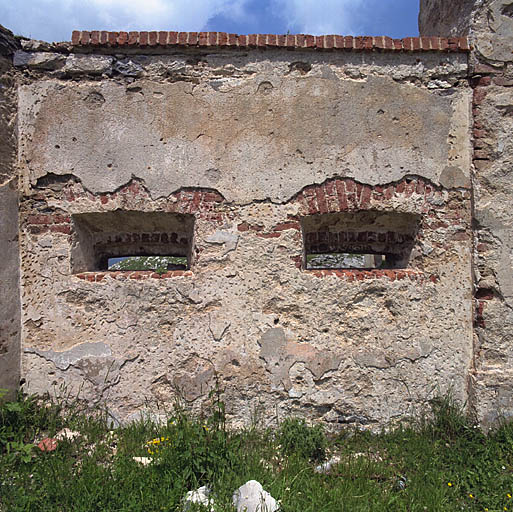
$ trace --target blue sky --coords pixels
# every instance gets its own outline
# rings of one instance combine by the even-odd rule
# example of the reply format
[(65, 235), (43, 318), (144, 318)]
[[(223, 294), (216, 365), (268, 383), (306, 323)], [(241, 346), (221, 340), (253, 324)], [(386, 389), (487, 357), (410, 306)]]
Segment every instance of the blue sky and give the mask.
[(49, 41), (70, 40), (72, 30), (141, 30), (220, 31), (239, 33), (292, 33), (362, 35), (386, 35), (394, 37), (418, 36), (417, 20), (419, 0), (0, 0), (0, 23), (18, 34)]

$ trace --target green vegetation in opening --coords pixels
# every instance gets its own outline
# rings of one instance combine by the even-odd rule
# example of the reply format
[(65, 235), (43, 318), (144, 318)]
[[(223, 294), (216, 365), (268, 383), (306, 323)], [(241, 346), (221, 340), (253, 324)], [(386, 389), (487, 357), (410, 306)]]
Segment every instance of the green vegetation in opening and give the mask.
[(108, 270), (115, 271), (138, 271), (151, 270), (158, 273), (164, 273), (169, 270), (183, 270), (188, 268), (187, 257), (177, 256), (125, 256), (123, 257), (109, 258), (108, 263)]
[(325, 253), (321, 254), (306, 254), (306, 269), (376, 269), (387, 268), (386, 255), (378, 254), (342, 253)]
[[(258, 423), (244, 430), (227, 429), (224, 406), (219, 393), (214, 393), (202, 416), (194, 417), (179, 405), (170, 411), (165, 425), (156, 424), (148, 418), (114, 429), (106, 411), (89, 409), (87, 403), (66, 399), (56, 403), (49, 398), (20, 396), (17, 401), (0, 405), (0, 509), (6, 512), (36, 511), (49, 512), (125, 511), (130, 512), (182, 511), (185, 493), (207, 483), (212, 486), (216, 512), (235, 512), (230, 502), (233, 491), (250, 479), (258, 480), (280, 503), (282, 512), (367, 512), (478, 511), (501, 512), (513, 509), (513, 424), (505, 423), (486, 434), (466, 417), (451, 396), (431, 401), (424, 415), (379, 433), (344, 429), (333, 435), (324, 434), (323, 429), (296, 418), (287, 419), (273, 429), (259, 427)], [(42, 438), (55, 436), (64, 426), (80, 434), (73, 439), (59, 441), (55, 451), (42, 452), (35, 446)], [(315, 465), (336, 455), (338, 461), (328, 474), (316, 473)], [(132, 457), (147, 457), (150, 463), (144, 467)]]

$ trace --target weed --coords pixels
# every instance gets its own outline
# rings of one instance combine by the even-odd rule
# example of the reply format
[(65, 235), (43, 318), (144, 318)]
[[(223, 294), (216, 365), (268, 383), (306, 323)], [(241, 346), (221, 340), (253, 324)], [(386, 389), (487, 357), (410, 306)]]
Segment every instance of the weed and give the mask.
[(305, 419), (295, 418), (290, 418), (284, 420), (277, 432), (276, 437), (283, 453), (289, 456), (294, 455), (314, 461), (318, 462), (324, 460), (326, 454), (327, 440), (321, 425), (311, 426), (307, 426)]
[[(420, 421), (400, 425), (378, 434), (356, 431), (328, 438), (319, 427), (311, 427), (302, 419), (285, 419), (275, 431), (252, 429), (237, 431), (228, 429), (221, 389), (212, 392), (209, 412), (195, 418), (182, 406), (176, 406), (165, 425), (157, 424), (148, 417), (112, 431), (107, 415), (101, 409), (87, 410), (71, 399), (63, 403), (20, 395), (17, 401), (4, 404), (0, 410), (0, 430), (3, 439), (0, 452), (0, 509), (4, 512), (40, 511), (45, 512), (90, 512), (98, 510), (132, 512), (182, 511), (185, 493), (207, 483), (212, 487), (216, 512), (233, 512), (231, 497), (235, 489), (251, 479), (258, 480), (280, 503), (281, 512), (342, 512), (470, 511), (501, 511), (511, 508), (513, 489), (513, 424), (504, 422), (495, 430), (485, 434), (462, 415), (462, 408), (449, 397), (436, 400)], [(36, 448), (24, 448), (43, 436), (52, 435), (63, 426), (77, 430), (82, 434), (73, 440), (61, 441), (54, 452), (41, 452)], [(314, 466), (328, 454), (336, 454), (340, 460), (327, 475), (315, 473)], [(132, 459), (141, 456), (153, 458), (151, 464), (144, 467)]]

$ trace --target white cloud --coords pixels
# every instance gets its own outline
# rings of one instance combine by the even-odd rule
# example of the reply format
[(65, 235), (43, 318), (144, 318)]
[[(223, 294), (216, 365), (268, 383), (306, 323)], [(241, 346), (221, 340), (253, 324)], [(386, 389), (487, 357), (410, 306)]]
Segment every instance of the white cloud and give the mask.
[(246, 0), (0, 0), (0, 19), (2, 24), (16, 33), (38, 39), (51, 41), (58, 40), (69, 40), (73, 29), (90, 30), (166, 30), (201, 31), (211, 17), (221, 13), (234, 19), (243, 16)]
[(353, 35), (358, 33), (360, 29), (357, 16), (359, 9), (363, 7), (365, 0), (272, 0), (273, 9), (279, 16), (286, 20), (287, 24), (287, 28), (294, 32), (317, 35), (328, 34), (332, 34)]

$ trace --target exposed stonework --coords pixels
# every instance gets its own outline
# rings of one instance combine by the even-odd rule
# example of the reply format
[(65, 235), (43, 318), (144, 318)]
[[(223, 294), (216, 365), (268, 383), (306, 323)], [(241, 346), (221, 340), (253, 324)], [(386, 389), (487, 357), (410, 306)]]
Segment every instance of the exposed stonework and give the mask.
[(0, 281), (1, 285), (0, 300), (0, 389), (9, 390), (11, 396), (16, 389), (20, 379), (20, 346), (21, 336), (20, 313), (19, 263), (18, 228), (18, 178), (15, 165), (16, 159), (16, 139), (15, 134), (16, 112), (16, 93), (12, 63), (12, 55), (18, 45), (12, 33), (0, 26), (0, 262)]
[[(472, 405), (479, 420), (489, 425), (502, 416), (510, 416), (513, 412), (513, 390), (511, 386), (513, 354), (512, 350), (513, 314), (513, 223), (511, 217), (513, 198), (511, 187), (511, 171), (513, 163), (513, 147), (511, 143), (513, 102), (513, 76), (511, 70), (513, 39), (513, 3), (509, 0), (486, 0), (466, 2), (464, 23), (468, 26), (472, 43), (475, 47), (470, 64), (471, 83), (473, 87), (474, 187), (474, 206), (475, 230), (474, 253), (475, 295), (475, 356), (471, 395)], [(421, 33), (430, 34), (430, 29), (421, 25)], [(434, 20), (438, 15), (432, 12), (427, 14)], [(455, 36), (463, 33), (451, 31)], [(470, 6), (473, 12), (467, 16)], [(444, 30), (440, 35), (448, 35)]]
[(477, 0), (420, 0), (419, 25), (419, 31), (422, 36), (434, 36), (457, 37), (468, 35), (472, 21), (472, 14)]

